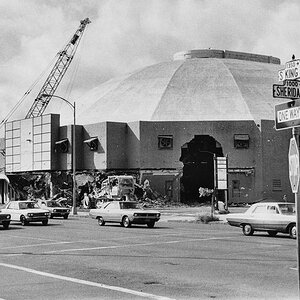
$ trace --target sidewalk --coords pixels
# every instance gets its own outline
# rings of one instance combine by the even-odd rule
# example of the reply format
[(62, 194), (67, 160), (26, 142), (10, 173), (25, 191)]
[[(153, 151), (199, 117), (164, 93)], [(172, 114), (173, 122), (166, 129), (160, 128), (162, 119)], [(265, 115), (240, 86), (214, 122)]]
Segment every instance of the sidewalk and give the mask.
[[(162, 208), (154, 209), (160, 211), (161, 215), (160, 221), (167, 222), (196, 222), (197, 218), (201, 215), (211, 215), (211, 208), (208, 206), (201, 206), (199, 207), (182, 207)], [(77, 215), (69, 215), (75, 217), (89, 217), (89, 209), (78, 209)], [(229, 213), (241, 213), (245, 211), (248, 207), (229, 207)], [(228, 214), (218, 214), (217, 212), (213, 215), (219, 219), (218, 223), (227, 223), (226, 218)]]

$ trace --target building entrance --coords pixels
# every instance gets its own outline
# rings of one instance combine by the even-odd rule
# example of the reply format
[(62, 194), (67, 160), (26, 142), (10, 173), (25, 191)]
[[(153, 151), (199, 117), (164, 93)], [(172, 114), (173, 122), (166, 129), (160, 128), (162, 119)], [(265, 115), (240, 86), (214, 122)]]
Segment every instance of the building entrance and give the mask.
[(194, 202), (205, 202), (211, 199), (208, 197), (203, 197), (199, 198), (199, 187), (213, 189), (214, 187), (214, 155), (219, 156), (223, 156), (223, 152), (220, 144), (212, 137), (208, 135), (196, 135), (192, 140), (181, 147), (181, 155), (180, 160), (183, 164), (183, 175), (181, 179), (181, 202), (189, 203)]

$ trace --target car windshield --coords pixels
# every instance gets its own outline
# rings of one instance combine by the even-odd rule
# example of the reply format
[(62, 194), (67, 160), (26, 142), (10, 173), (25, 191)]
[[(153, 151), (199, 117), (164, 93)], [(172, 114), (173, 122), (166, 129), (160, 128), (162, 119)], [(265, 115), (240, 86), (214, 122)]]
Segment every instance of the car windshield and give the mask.
[(295, 214), (295, 204), (291, 203), (285, 203), (283, 204), (278, 204), (278, 206), (282, 214), (287, 215), (291, 215)]
[(134, 209), (139, 208), (138, 205), (138, 203), (134, 202), (121, 202), (120, 204), (120, 208), (123, 209)]
[(119, 183), (121, 187), (123, 186), (132, 187), (134, 186), (134, 182), (132, 178), (120, 178), (119, 181)]
[(61, 204), (55, 201), (48, 201), (47, 203), (47, 207), (61, 207)]
[(19, 204), (19, 208), (22, 209), (37, 209), (39, 208), (38, 204), (37, 204), (34, 202), (20, 202)]

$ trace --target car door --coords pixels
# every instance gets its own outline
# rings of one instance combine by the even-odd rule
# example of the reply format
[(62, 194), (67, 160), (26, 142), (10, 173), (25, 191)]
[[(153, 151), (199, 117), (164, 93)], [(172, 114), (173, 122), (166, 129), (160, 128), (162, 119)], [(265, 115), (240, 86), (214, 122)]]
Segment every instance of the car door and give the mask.
[(11, 216), (11, 220), (18, 221), (20, 220), (19, 203), (17, 202), (10, 202), (7, 206), (5, 210), (5, 212), (10, 214)]
[(285, 226), (284, 225), (283, 219), (281, 215), (277, 206), (278, 205), (272, 204), (268, 204), (267, 207), (266, 211), (267, 211), (264, 225), (265, 229), (271, 230), (278, 231), (282, 230)]
[(120, 214), (121, 216), (120, 203), (118, 202), (112, 202), (110, 206), (109, 217), (110, 215), (110, 220), (113, 222), (121, 222), (121, 218)]
[(249, 217), (249, 222), (252, 226), (254, 230), (257, 229), (264, 229), (265, 224), (266, 210), (266, 205), (264, 204), (258, 204), (252, 212)]

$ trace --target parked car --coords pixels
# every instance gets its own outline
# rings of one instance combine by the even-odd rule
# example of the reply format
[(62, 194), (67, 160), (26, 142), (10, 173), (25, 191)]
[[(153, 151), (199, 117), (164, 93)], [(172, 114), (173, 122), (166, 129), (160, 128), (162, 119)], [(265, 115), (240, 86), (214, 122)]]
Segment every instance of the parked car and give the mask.
[(100, 208), (96, 209), (91, 209), (89, 214), (93, 218), (97, 219), (100, 226), (104, 226), (106, 222), (120, 223), (123, 227), (129, 227), (133, 224), (147, 224), (151, 229), (160, 218), (160, 212), (155, 210), (147, 210), (140, 208), (138, 202), (128, 201), (111, 201), (103, 204)]
[(10, 224), (11, 219), (11, 215), (7, 213), (3, 213), (0, 209), (0, 223), (3, 227), (4, 229), (8, 229)]
[(50, 214), (48, 210), (42, 209), (39, 206), (35, 201), (31, 201), (28, 200), (24, 201), (10, 201), (6, 204), (2, 210), (3, 213), (7, 213), (11, 215), (11, 221), (16, 221), (21, 222), (22, 226), (27, 225), (31, 222), (42, 222), (43, 225), (47, 225)]
[(245, 213), (229, 214), (226, 219), (228, 223), (232, 226), (241, 227), (243, 232), (247, 236), (251, 236), (256, 231), (267, 231), (270, 236), (275, 236), (279, 232), (289, 234), (291, 238), (295, 239), (297, 234), (296, 229), (296, 222), (295, 203), (280, 202), (282, 203), (272, 202), (260, 202), (252, 205)]
[(70, 213), (70, 209), (62, 206), (60, 203), (54, 200), (38, 200), (38, 205), (43, 209), (47, 209), (50, 213), (50, 218), (57, 217), (62, 217), (65, 219), (67, 219)]

